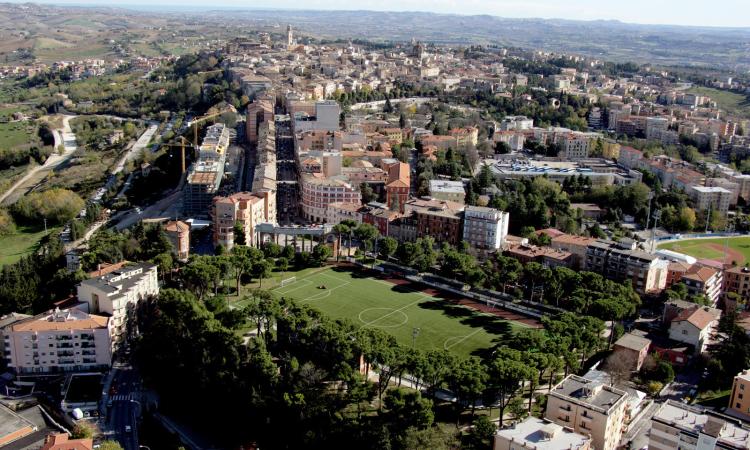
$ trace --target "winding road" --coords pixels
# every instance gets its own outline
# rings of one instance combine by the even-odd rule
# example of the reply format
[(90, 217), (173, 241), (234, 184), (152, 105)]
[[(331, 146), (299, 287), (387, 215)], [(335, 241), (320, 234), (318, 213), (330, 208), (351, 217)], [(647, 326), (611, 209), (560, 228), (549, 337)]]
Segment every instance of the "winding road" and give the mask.
[[(63, 128), (53, 130), (55, 142), (55, 150), (42, 165), (32, 168), (20, 179), (10, 187), (7, 191), (0, 195), (0, 204), (6, 205), (11, 204), (18, 200), (21, 195), (12, 195), (22, 186), (40, 172), (53, 170), (63, 163), (69, 160), (77, 149), (76, 138), (70, 127), (70, 120), (76, 117), (75, 115), (65, 115), (63, 118)], [(56, 151), (62, 144), (65, 151), (61, 154)]]

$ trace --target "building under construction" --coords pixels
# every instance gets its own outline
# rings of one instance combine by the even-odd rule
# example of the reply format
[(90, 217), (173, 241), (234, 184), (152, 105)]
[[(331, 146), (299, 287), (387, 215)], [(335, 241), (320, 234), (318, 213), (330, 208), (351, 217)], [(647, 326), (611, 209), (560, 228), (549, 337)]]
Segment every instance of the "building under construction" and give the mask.
[(224, 173), (224, 162), (223, 158), (219, 160), (214, 160), (198, 161), (192, 165), (186, 181), (183, 193), (183, 206), (184, 214), (188, 217), (208, 217), (209, 211), (213, 197), (218, 195), (219, 189)]

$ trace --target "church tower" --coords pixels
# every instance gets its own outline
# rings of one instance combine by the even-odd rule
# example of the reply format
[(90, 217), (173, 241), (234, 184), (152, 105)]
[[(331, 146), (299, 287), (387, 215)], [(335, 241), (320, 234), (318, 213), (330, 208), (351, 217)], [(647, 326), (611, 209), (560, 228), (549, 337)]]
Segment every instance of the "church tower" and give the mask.
[(287, 29), (287, 44), (288, 46), (292, 46), (293, 44), (293, 32), (291, 24), (288, 24)]

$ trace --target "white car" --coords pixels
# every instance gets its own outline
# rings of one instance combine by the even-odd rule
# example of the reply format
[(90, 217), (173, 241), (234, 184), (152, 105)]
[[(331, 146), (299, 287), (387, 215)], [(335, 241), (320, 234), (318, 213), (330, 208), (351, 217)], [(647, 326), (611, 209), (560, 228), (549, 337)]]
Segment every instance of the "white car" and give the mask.
[(132, 429), (130, 425), (126, 425), (125, 428), (125, 433), (131, 433)]

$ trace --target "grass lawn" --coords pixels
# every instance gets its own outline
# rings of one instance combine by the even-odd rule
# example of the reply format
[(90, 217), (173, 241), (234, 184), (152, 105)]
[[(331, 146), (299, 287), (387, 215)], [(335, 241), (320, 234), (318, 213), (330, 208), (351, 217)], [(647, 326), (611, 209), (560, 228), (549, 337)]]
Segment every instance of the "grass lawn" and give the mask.
[[(686, 254), (702, 259), (711, 259), (723, 262), (726, 258), (726, 263), (730, 263), (733, 261), (740, 265), (750, 261), (750, 236), (727, 238), (696, 239), (670, 242), (659, 245), (659, 248), (670, 250)], [(727, 251), (725, 253), (725, 247), (728, 241)]]
[(22, 145), (34, 143), (36, 139), (36, 126), (31, 122), (21, 121), (19, 122), (0, 123), (0, 146), (7, 149)]
[(750, 118), (750, 99), (744, 95), (728, 91), (699, 86), (695, 86), (686, 91), (688, 92), (711, 97), (712, 100), (716, 101), (719, 107), (732, 115), (742, 116), (746, 118)]
[(510, 321), (457, 304), (441, 296), (434, 296), (421, 291), (422, 287), (410, 284), (398, 285), (345, 268), (331, 268), (300, 277), (294, 283), (272, 289), (276, 295), (290, 297), (303, 304), (307, 304), (336, 319), (348, 319), (364, 327), (379, 328), (394, 336), (401, 345), (412, 346), (412, 333), (415, 328), (420, 329), (414, 344), (422, 350), (447, 349), (460, 356), (479, 355), (485, 350), (511, 337), (513, 332), (526, 325)]
[(702, 406), (714, 408), (723, 407), (727, 405), (729, 401), (729, 397), (731, 393), (731, 389), (725, 389), (727, 390), (713, 391), (707, 391), (699, 392), (695, 403)]
[[(43, 228), (41, 229), (19, 226), (15, 234), (0, 237), (0, 266), (14, 263), (24, 256), (33, 252), (37, 247), (39, 242), (46, 234)], [(55, 228), (50, 228), (49, 232), (55, 231)]]

